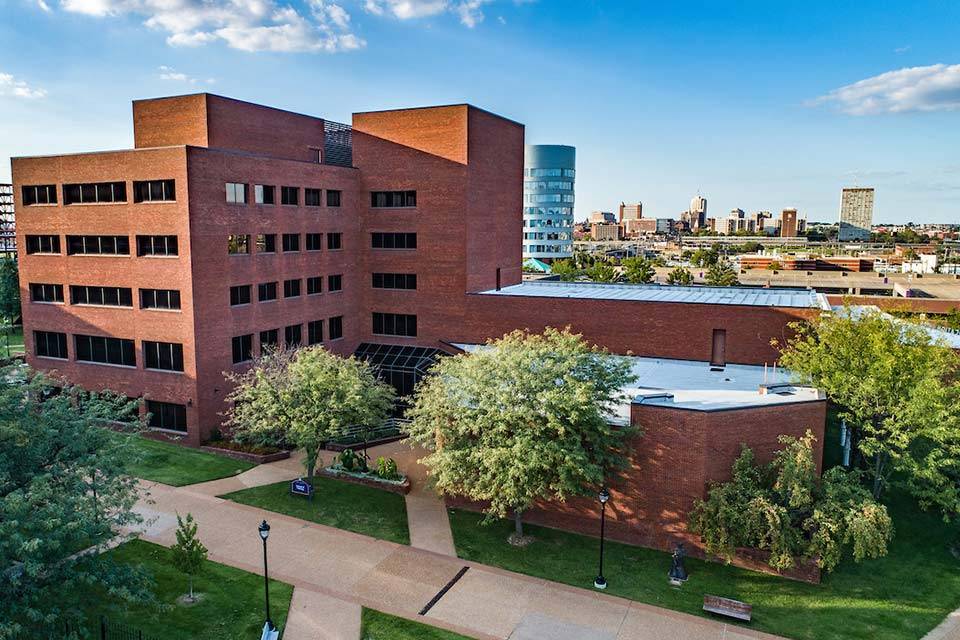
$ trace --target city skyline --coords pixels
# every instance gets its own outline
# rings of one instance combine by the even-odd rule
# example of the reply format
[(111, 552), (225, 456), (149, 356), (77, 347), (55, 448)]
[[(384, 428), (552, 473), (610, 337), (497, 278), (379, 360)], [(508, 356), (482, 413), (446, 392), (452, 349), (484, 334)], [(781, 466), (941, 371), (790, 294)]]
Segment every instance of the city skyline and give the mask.
[(698, 190), (709, 198), (711, 211), (798, 209), (808, 220), (837, 221), (842, 187), (876, 187), (875, 223), (956, 222), (960, 169), (954, 151), (959, 141), (960, 71), (950, 28), (960, 17), (960, 8), (930, 2), (884, 11), (817, 3), (795, 9), (747, 3), (723, 10), (697, 4), (684, 9), (556, 2), (396, 0), (295, 3), (284, 9), (277, 3), (237, 3), (226, 18), (219, 0), (202, 4), (187, 0), (168, 5), (151, 1), (65, 0), (59, 3), (8, 1), (0, 31), (0, 181), (10, 180), (9, 156), (131, 147), (127, 121), (130, 99), (209, 91), (343, 122), (355, 109), (470, 102), (525, 124), (527, 144), (561, 144), (578, 147), (576, 220), (585, 219), (591, 210), (614, 210), (620, 202), (644, 202), (644, 217), (678, 217)]

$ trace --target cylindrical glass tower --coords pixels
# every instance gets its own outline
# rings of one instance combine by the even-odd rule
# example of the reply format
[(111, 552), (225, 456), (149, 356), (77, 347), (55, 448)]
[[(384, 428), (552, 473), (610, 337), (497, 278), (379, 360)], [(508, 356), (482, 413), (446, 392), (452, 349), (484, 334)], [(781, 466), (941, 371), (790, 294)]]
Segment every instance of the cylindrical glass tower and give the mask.
[(525, 149), (523, 231), (523, 260), (534, 258), (549, 263), (556, 259), (571, 258), (573, 254), (574, 194), (575, 172), (575, 147), (559, 145), (527, 145)]

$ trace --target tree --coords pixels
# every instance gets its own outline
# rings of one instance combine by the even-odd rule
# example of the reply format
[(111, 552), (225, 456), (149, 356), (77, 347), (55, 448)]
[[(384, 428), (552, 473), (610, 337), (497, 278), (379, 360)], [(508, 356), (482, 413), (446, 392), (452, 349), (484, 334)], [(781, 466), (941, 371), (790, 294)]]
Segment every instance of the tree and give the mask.
[(650, 283), (654, 278), (656, 273), (655, 269), (650, 261), (643, 257), (632, 257), (625, 258), (622, 262), (624, 276), (627, 281), (634, 284), (643, 284)]
[(710, 266), (707, 272), (705, 280), (708, 285), (715, 286), (735, 286), (739, 284), (738, 275), (737, 273), (728, 262), (722, 261)]
[(149, 583), (140, 569), (115, 563), (109, 554), (102, 554), (108, 542), (141, 520), (133, 510), (137, 497), (136, 480), (126, 474), (132, 453), (130, 440), (103, 427), (107, 422), (131, 418), (137, 410), (136, 404), (109, 392), (92, 393), (28, 370), (23, 374), (11, 368), (0, 371), (4, 384), (0, 386), (0, 588), (5, 596), (0, 601), (0, 637), (14, 639), (60, 637), (66, 624), (82, 625), (90, 603), (108, 593), (123, 601), (142, 601), (149, 598)]
[(171, 547), (172, 561), (175, 568), (188, 576), (189, 584), (188, 599), (191, 603), (196, 601), (193, 590), (193, 579), (202, 569), (207, 557), (207, 549), (197, 537), (198, 526), (190, 512), (184, 520), (177, 514), (178, 527), (175, 533), (177, 542)]
[(627, 361), (588, 344), (568, 330), (546, 329), (542, 335), (516, 331), (488, 343), (485, 349), (440, 360), (418, 386), (408, 416), (413, 420), (409, 426), (410, 439), (429, 450), (422, 460), (440, 493), (485, 502), (488, 519), (513, 515), (515, 526), (514, 543), (523, 541), (522, 514), (539, 500), (565, 501), (568, 497), (593, 492), (625, 463), (625, 445), (634, 431), (609, 424), (616, 407), (624, 401), (622, 388), (634, 380)]
[(235, 385), (226, 399), (233, 404), (227, 412), (226, 425), (233, 428), (235, 438), (243, 441), (275, 445), (288, 443), (304, 451), (307, 476), (312, 479), (320, 451), (328, 440), (342, 435), (349, 426), (379, 424), (389, 415), (395, 395), (393, 388), (377, 379), (372, 369), (364, 361), (336, 356), (319, 345), (293, 350), (270, 351), (256, 360), (251, 368), (242, 373), (226, 372), (225, 377)]
[(693, 277), (690, 271), (682, 267), (676, 267), (667, 275), (667, 283), (673, 285), (689, 285), (693, 283)]
[(849, 549), (857, 562), (886, 555), (887, 546), (893, 535), (892, 522), (885, 507), (877, 503), (861, 484), (859, 471), (848, 472), (839, 467), (832, 468), (819, 479), (812, 451), (815, 437), (808, 431), (804, 438), (781, 436), (780, 441), (784, 446), (767, 466), (757, 466), (752, 451), (746, 446), (733, 465), (733, 476), (730, 482), (711, 484), (707, 499), (696, 503), (690, 519), (691, 530), (702, 535), (707, 552), (731, 561), (737, 547), (752, 547), (770, 552), (769, 565), (779, 571), (793, 567), (797, 559), (814, 559), (822, 570), (829, 572), (836, 567), (845, 551)]
[(960, 488), (953, 478), (960, 478), (960, 387), (956, 382), (960, 367), (960, 359), (950, 348), (934, 343), (923, 328), (898, 321), (878, 312), (855, 313), (850, 307), (833, 314), (823, 314), (809, 323), (792, 325), (797, 334), (787, 342), (781, 353), (781, 363), (805, 381), (821, 389), (840, 407), (840, 415), (851, 429), (856, 452), (873, 484), (873, 495), (878, 499), (896, 475), (926, 505), (937, 504), (947, 515), (960, 513)]
[(766, 267), (767, 270), (777, 271), (782, 270), (782, 264), (776, 260), (772, 260)]
[(614, 267), (608, 263), (597, 261), (592, 267), (588, 268), (586, 272), (588, 277), (594, 282), (607, 283), (612, 283), (618, 281), (618, 275)]
[(690, 260), (692, 265), (698, 267), (708, 267), (716, 264), (719, 260), (719, 251), (713, 248), (709, 249), (699, 248), (692, 255)]
[(563, 281), (574, 281), (580, 275), (580, 271), (571, 259), (564, 259), (555, 261), (551, 265), (551, 273), (557, 276)]
[(21, 314), (21, 305), (18, 266), (15, 258), (8, 256), (0, 259), (0, 320), (7, 325), (15, 323)]

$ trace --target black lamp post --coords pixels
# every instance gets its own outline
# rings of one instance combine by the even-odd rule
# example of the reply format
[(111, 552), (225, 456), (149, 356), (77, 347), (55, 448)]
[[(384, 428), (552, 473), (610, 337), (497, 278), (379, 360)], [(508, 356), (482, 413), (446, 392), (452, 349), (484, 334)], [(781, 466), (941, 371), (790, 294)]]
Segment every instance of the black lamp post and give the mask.
[(599, 571), (594, 583), (595, 588), (603, 590), (607, 587), (607, 582), (603, 574), (604, 537), (605, 535), (605, 510), (606, 504), (609, 500), (610, 496), (605, 486), (599, 493), (598, 498), (601, 504), (601, 519), (600, 544)]
[(270, 530), (270, 526), (264, 519), (258, 528), (259, 535), (262, 540), (263, 544), (264, 576), (265, 600), (266, 622), (270, 631), (276, 628), (272, 622), (270, 614), (269, 593), (269, 584), (267, 560), (267, 541)]

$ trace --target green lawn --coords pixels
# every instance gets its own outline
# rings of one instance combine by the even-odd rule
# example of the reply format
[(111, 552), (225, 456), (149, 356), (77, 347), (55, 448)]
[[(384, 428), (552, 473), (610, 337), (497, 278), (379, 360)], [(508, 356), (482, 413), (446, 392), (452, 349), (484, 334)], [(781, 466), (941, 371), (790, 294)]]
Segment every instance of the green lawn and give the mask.
[[(140, 540), (133, 540), (109, 552), (122, 562), (143, 565), (154, 578), (156, 603), (136, 606), (123, 605), (104, 611), (90, 612), (93, 620), (102, 612), (113, 622), (132, 626), (151, 638), (158, 640), (236, 640), (240, 638), (259, 638), (264, 621), (264, 596), (262, 576), (209, 561), (205, 565), (203, 572), (194, 578), (194, 592), (203, 596), (198, 603), (187, 606), (177, 603), (177, 598), (187, 592), (187, 579), (170, 564), (170, 551), (164, 547)], [(271, 617), (282, 630), (285, 624), (293, 590), (292, 585), (272, 580), (270, 586)]]
[(136, 460), (129, 467), (129, 473), (136, 477), (174, 486), (183, 486), (232, 476), (252, 468), (254, 464), (166, 442), (151, 439), (135, 435), (118, 435), (118, 437), (128, 437), (133, 439)]
[(361, 640), (467, 640), (467, 637), (448, 631), (394, 616), (371, 609), (364, 608), (362, 612), (362, 619)]
[(404, 498), (400, 495), (369, 487), (352, 484), (334, 479), (318, 476), (314, 480), (314, 495), (312, 501), (302, 496), (294, 496), (289, 494), (289, 481), (256, 487), (227, 494), (220, 497), (313, 522), (403, 544), (409, 544), (409, 535)]
[(0, 335), (0, 357), (6, 358), (24, 353), (24, 339), (22, 326), (17, 326), (7, 335)]

